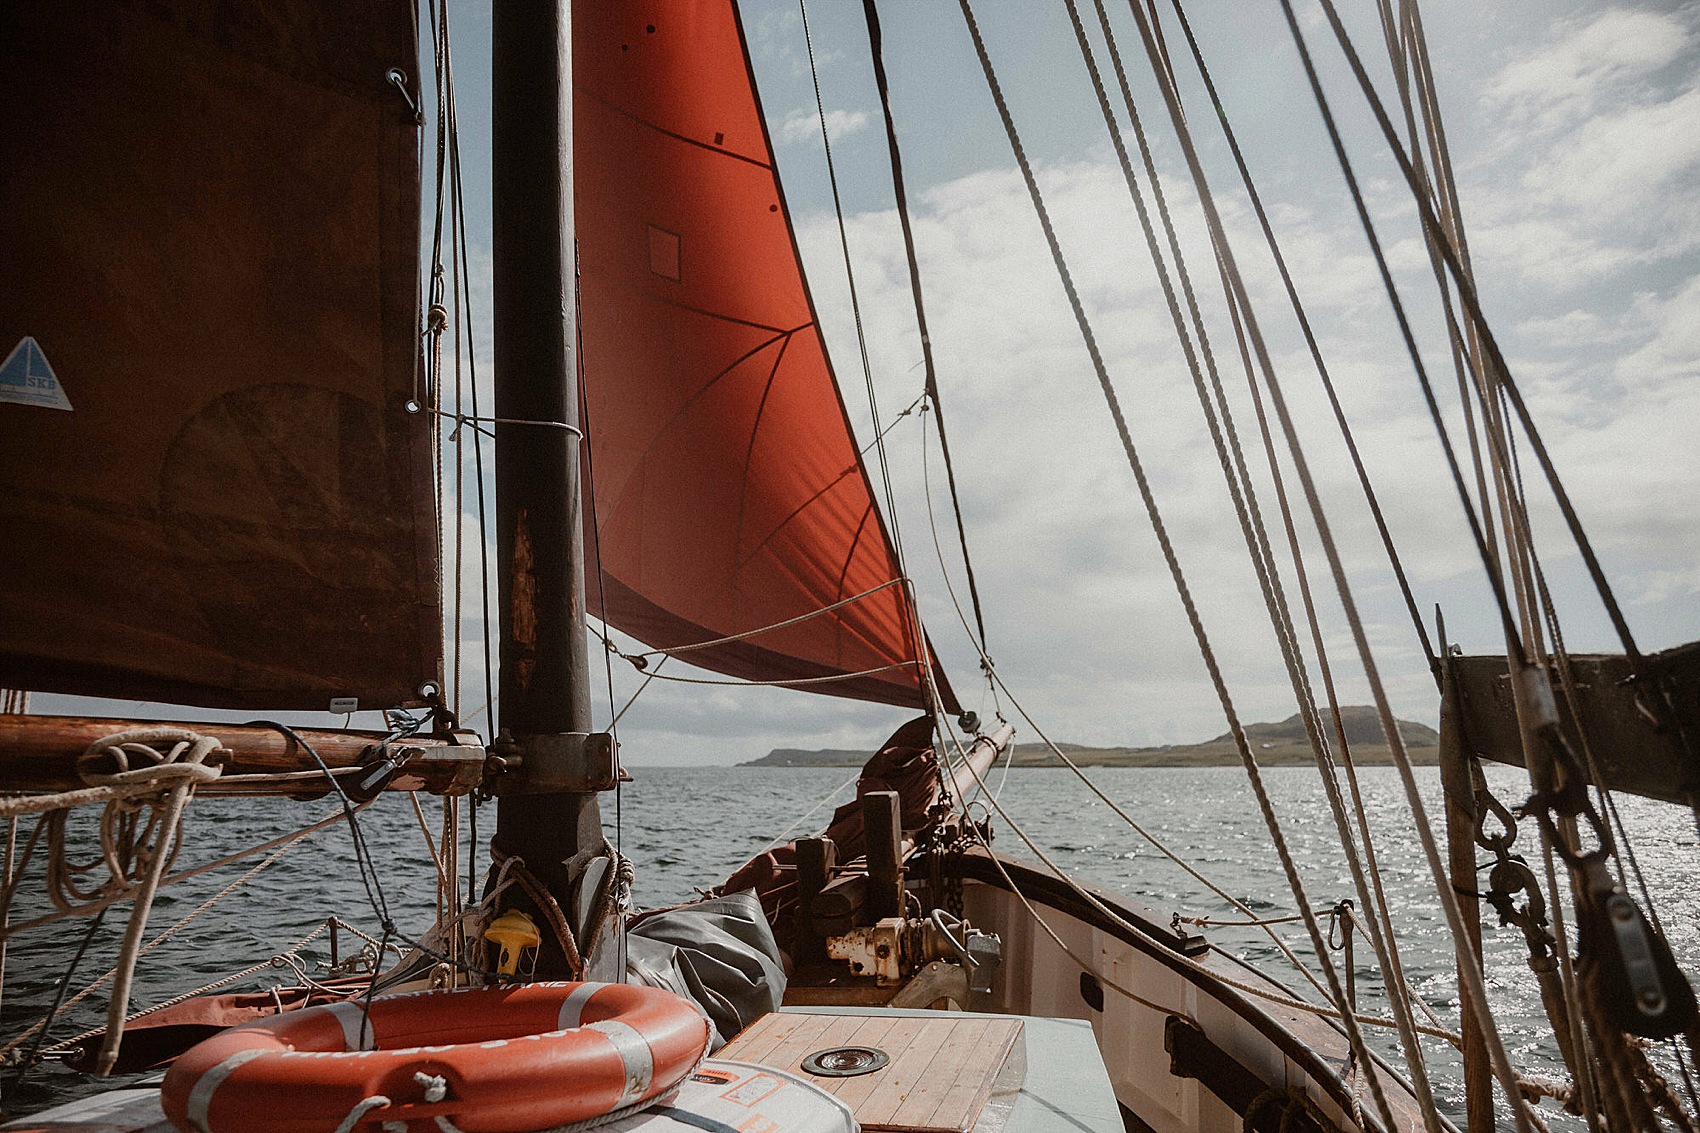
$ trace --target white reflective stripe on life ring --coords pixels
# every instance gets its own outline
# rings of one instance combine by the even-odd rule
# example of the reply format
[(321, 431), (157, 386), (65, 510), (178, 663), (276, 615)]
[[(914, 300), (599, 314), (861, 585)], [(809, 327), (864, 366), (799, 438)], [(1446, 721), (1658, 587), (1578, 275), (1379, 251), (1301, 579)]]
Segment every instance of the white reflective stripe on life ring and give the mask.
[(376, 1049), (375, 1037), (367, 1008), (360, 1001), (346, 1001), (327, 1006), (327, 1010), (334, 1016), (342, 1029), (346, 1051), (368, 1051)]
[(611, 1020), (587, 1024), (583, 1029), (599, 1032), (608, 1038), (622, 1059), (626, 1076), (625, 1086), (618, 1104), (622, 1106), (644, 1095), (651, 1085), (654, 1069), (653, 1054), (648, 1042), (639, 1031), (624, 1023)]
[(240, 1066), (262, 1055), (276, 1053), (268, 1048), (260, 1047), (240, 1051), (227, 1057), (203, 1074), (195, 1084), (185, 1103), (186, 1118), (198, 1133), (212, 1133), (208, 1123), (210, 1104), (215, 1091)]
[(583, 1010), (590, 998), (610, 984), (603, 982), (592, 983), (588, 982), (579, 985), (563, 1002), (560, 1008), (556, 1030), (565, 1030), (581, 1026)]

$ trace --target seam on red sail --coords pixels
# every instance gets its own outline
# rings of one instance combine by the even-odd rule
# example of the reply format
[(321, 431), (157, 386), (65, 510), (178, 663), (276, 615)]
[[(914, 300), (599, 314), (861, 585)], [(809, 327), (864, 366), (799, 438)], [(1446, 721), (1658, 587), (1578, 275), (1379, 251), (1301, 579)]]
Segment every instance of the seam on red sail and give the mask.
[[(574, 91), (598, 103), (612, 112), (657, 134), (726, 158), (766, 170), (771, 174), (775, 172), (772, 162), (759, 160), (724, 148), (711, 143), (698, 140), (660, 126), (615, 104), (593, 91), (575, 85)], [(772, 153), (770, 144), (767, 152)]]
[(816, 325), (812, 320), (789, 329), (779, 327), (700, 307), (663, 296), (654, 292), (618, 279), (602, 279), (592, 268), (589, 273), (602, 283), (640, 297), (646, 301), (699, 315), (705, 318), (768, 332), (776, 337), (792, 336)]
[[(687, 417), (689, 410), (718, 383), (761, 352), (779, 344), (782, 357), (795, 331), (775, 331), (773, 337), (748, 350), (711, 377), (682, 403), (669, 418), (655, 429), (648, 442), (630, 463), (639, 469), (647, 466), (650, 457), (671, 430)], [(626, 480), (603, 513), (599, 508), (596, 520), (598, 531), (602, 531), (603, 515), (612, 516), (618, 512), (625, 501), (631, 477)]]
[[(789, 335), (773, 360), (750, 429), (743, 466), (743, 474), (740, 479), (737, 521), (734, 527), (733, 549), (735, 558), (742, 562), (740, 551), (743, 540), (745, 519), (749, 494), (750, 472), (756, 441), (768, 402), (791, 341)], [(738, 616), (737, 593), (734, 594), (733, 620), (740, 620)]]
[[(835, 601), (841, 601), (844, 597), (848, 575), (857, 558), (858, 550), (867, 527), (868, 519), (874, 508), (871, 498), (858, 523), (838, 577)], [(847, 626), (845, 617), (835, 619), (836, 625), (834, 653), (838, 663), (843, 666), (843, 639)]]
[[(672, 640), (682, 645), (711, 639), (720, 635), (649, 600), (611, 572), (603, 572), (610, 614), (623, 616), (625, 632), (650, 643)], [(803, 679), (843, 674), (824, 663), (742, 641), (701, 652), (701, 659), (692, 659), (688, 662), (735, 677), (759, 682), (779, 675)], [(858, 677), (819, 687), (814, 691), (906, 707), (927, 708), (925, 698), (915, 687), (882, 677)], [(658, 644), (656, 648), (665, 653), (668, 646)], [(904, 661), (905, 668), (916, 662)]]

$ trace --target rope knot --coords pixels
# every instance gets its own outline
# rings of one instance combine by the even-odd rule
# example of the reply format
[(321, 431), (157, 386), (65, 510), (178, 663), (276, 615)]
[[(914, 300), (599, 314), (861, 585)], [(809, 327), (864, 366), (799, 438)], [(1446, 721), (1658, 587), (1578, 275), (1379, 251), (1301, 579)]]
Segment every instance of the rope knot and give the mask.
[(187, 729), (162, 727), (127, 730), (105, 737), (92, 744), (76, 762), (78, 776), (89, 786), (126, 786), (143, 783), (157, 783), (161, 788), (210, 781), (219, 777), (222, 768), (207, 764), (207, 760), (220, 746), (220, 740)]

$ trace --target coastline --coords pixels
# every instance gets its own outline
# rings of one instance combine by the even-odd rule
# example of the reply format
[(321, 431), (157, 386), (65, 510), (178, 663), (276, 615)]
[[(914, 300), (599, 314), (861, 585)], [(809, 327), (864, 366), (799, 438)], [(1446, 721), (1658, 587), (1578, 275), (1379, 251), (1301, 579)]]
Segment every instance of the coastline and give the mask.
[[(1078, 767), (1182, 768), (1189, 767), (1240, 766), (1240, 758), (1232, 743), (1215, 743), (1153, 748), (1095, 748), (1064, 744), (1058, 745)], [(762, 758), (737, 764), (741, 767), (778, 768), (851, 768), (863, 766), (872, 753), (838, 750), (805, 751), (796, 749), (775, 749)], [(1252, 751), (1260, 767), (1314, 766), (1314, 755), (1308, 744), (1279, 743), (1267, 747), (1255, 743)], [(1043, 744), (1020, 744), (1009, 766), (1016, 768), (1061, 768), (1065, 765)], [(1358, 767), (1393, 766), (1391, 750), (1383, 744), (1352, 747), (1352, 761)], [(1435, 766), (1438, 762), (1438, 746), (1410, 744), (1406, 749), (1413, 766)]]
[[(1199, 743), (1133, 747), (1097, 747), (1065, 743), (1055, 745), (1078, 767), (1192, 767), (1239, 766), (1241, 761), (1233, 736), (1225, 734)], [(1296, 714), (1282, 721), (1247, 724), (1242, 730), (1260, 767), (1313, 766), (1315, 758), (1303, 720)], [(1359, 705), (1340, 708), (1339, 721), (1355, 766), (1393, 766), (1392, 755), (1374, 708)], [(781, 748), (753, 761), (736, 764), (741, 767), (802, 767), (847, 768), (864, 766), (873, 752), (841, 749), (810, 750)], [(1397, 727), (1414, 766), (1437, 766), (1439, 734), (1427, 725), (1400, 719)], [(1009, 765), (1013, 767), (1061, 767), (1065, 765), (1046, 743), (1016, 743)], [(1336, 736), (1330, 731), (1327, 739), (1338, 748)]]

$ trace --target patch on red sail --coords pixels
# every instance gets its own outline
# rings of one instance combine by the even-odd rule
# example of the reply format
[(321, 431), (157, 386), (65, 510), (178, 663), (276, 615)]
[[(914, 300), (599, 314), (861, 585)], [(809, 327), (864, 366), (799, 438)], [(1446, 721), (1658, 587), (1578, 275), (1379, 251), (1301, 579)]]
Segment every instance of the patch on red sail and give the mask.
[(33, 336), (24, 336), (0, 365), (0, 401), (69, 411), (73, 408), (44, 353)]

